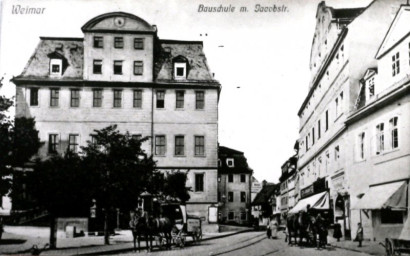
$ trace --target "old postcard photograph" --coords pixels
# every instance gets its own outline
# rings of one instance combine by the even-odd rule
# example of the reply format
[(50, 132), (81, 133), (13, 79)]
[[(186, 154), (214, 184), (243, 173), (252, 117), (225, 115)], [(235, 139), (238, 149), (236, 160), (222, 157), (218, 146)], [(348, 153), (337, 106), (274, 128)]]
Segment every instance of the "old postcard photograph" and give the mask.
[(409, 183), (410, 174), (410, 1), (405, 0), (93, 0), (0, 0), (0, 255), (364, 255), (410, 255)]

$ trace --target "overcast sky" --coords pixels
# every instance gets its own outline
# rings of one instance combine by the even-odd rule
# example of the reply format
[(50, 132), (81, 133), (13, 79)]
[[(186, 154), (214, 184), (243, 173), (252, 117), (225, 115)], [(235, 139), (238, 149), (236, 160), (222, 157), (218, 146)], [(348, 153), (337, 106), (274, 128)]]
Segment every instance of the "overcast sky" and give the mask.
[[(14, 84), (7, 82), (12, 77), (20, 74), (39, 41), (39, 36), (83, 37), (80, 27), (94, 17), (107, 12), (121, 11), (131, 13), (158, 27), (158, 35), (161, 39), (202, 40), (210, 68), (222, 85), (222, 90), (219, 105), (219, 141), (221, 145), (243, 151), (257, 179), (277, 182), (281, 172), (280, 166), (294, 154), (293, 146), (298, 137), (299, 121), (297, 113), (308, 91), (310, 77), (309, 68), (310, 49), (315, 26), (315, 15), (319, 0), (270, 0), (152, 0), (104, 1), (88, 0), (44, 1), (0, 0), (2, 10), (0, 15), (0, 75), (5, 77), (6, 83), (0, 93), (10, 96), (15, 94)], [(328, 0), (325, 4), (338, 8), (346, 8), (367, 6), (371, 0)], [(43, 14), (12, 14), (13, 5), (34, 8), (45, 8)], [(225, 13), (197, 12), (201, 3), (205, 7), (236, 7), (235, 12)], [(286, 7), (288, 11), (280, 13), (262, 13), (254, 11), (257, 4), (268, 7)], [(247, 7), (248, 12), (240, 12), (239, 7)]]

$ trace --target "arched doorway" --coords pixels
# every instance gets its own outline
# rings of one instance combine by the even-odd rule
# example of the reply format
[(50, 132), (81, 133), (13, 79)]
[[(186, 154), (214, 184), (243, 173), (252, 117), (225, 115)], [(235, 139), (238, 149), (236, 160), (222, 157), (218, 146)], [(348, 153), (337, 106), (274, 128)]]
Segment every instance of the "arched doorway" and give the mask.
[(351, 196), (347, 195), (338, 194), (335, 201), (334, 216), (335, 214), (335, 221), (341, 225), (343, 234), (346, 240), (351, 240), (351, 236), (350, 215), (351, 217), (350, 208), (350, 197)]

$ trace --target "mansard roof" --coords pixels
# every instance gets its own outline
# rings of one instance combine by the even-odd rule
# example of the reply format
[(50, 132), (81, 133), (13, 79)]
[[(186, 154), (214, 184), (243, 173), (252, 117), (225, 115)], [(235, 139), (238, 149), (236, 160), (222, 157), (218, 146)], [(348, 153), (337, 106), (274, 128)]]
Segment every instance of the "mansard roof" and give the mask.
[[(112, 12), (110, 13), (106, 13), (98, 16), (90, 20), (84, 25), (83, 25), (81, 29), (83, 32), (98, 31), (108, 31), (112, 30), (117, 31), (124, 31), (124, 32), (128, 31), (137, 32), (135, 31), (143, 32), (147, 32), (154, 33), (157, 31), (155, 26), (150, 25), (148, 22), (137, 16), (129, 13), (121, 12)], [(114, 24), (115, 18), (119, 17), (123, 18), (125, 23), (120, 26), (115, 26)]]
[[(168, 40), (159, 40), (159, 44), (158, 55), (155, 62), (155, 80), (158, 82), (202, 82), (200, 83), (207, 82), (213, 83), (218, 82), (214, 79), (207, 62), (206, 56), (203, 51), (203, 45), (202, 41), (190, 41)], [(175, 81), (173, 78), (173, 60), (176, 58), (181, 58), (182, 55), (188, 62), (187, 72), (187, 76), (185, 80), (181, 80)]]
[[(252, 173), (253, 171), (248, 165), (246, 157), (245, 157), (243, 152), (232, 149), (227, 147), (221, 146), (219, 146), (218, 151), (218, 157), (221, 161), (220, 165), (218, 168), (218, 172), (221, 174), (235, 174), (242, 173), (246, 174), (248, 173)], [(233, 158), (234, 160), (234, 167), (229, 167), (227, 164), (226, 159), (229, 158)]]
[[(84, 47), (82, 38), (68, 38), (46, 37), (40, 37), (40, 41), (33, 54), (28, 61), (22, 73), (18, 76), (14, 78), (14, 81), (25, 80), (40, 81), (48, 80), (53, 81), (76, 80), (81, 81), (83, 77)], [(154, 78), (153, 82), (166, 83), (178, 83), (182, 84), (187, 83), (219, 87), (219, 82), (215, 80), (207, 64), (206, 58), (203, 49), (203, 43), (198, 41), (159, 40), (159, 45), (156, 50), (158, 53), (155, 58)], [(50, 54), (59, 56), (67, 60), (67, 68), (60, 78), (51, 78), (49, 72), (49, 59)], [(173, 79), (173, 68), (172, 61), (177, 56), (186, 58), (189, 67), (186, 80), (179, 80), (177, 81)]]
[(75, 80), (83, 78), (83, 57), (84, 53), (83, 46), (83, 38), (70, 38), (40, 37), (40, 41), (31, 57), (29, 59), (22, 73), (18, 77), (22, 78), (43, 79), (50, 78), (49, 69), (50, 61), (50, 57), (57, 56), (66, 60), (67, 62), (67, 67), (61, 77), (52, 79), (65, 80)]
[(332, 17), (336, 19), (345, 19), (352, 20), (362, 13), (365, 8), (344, 8), (338, 9), (330, 8), (332, 13)]

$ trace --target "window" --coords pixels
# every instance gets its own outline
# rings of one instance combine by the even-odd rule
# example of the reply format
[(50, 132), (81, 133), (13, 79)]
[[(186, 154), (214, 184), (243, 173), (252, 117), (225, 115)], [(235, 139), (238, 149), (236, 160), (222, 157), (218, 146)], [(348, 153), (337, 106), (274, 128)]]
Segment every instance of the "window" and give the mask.
[(93, 74), (102, 74), (102, 60), (94, 60), (93, 63)]
[(246, 213), (247, 212), (243, 211), (239, 214), (241, 214), (241, 220), (246, 220)]
[(340, 149), (338, 145), (337, 147), (336, 145), (334, 154), (335, 158), (335, 161), (338, 161), (340, 157)]
[(204, 136), (195, 136), (195, 156), (204, 156), (205, 154), (205, 149)]
[(102, 105), (102, 89), (93, 89), (93, 107), (101, 107)]
[(174, 63), (174, 75), (175, 79), (185, 79), (186, 77), (186, 63)]
[(183, 156), (184, 154), (184, 136), (178, 135), (180, 136), (175, 136), (175, 155), (178, 156)]
[(369, 98), (373, 97), (375, 93), (374, 88), (375, 90), (374, 85), (375, 87), (374, 81), (374, 77), (373, 77), (369, 79), (368, 84)]
[(50, 89), (50, 106), (53, 107), (57, 107), (59, 104), (59, 89), (55, 88), (56, 89)]
[(318, 120), (317, 128), (318, 130), (318, 139), (322, 138), (321, 137), (321, 120)]
[(30, 88), (30, 106), (38, 106), (38, 88)]
[(381, 123), (376, 126), (376, 154), (379, 154), (383, 152), (384, 150), (384, 123)]
[(113, 93), (113, 107), (116, 108), (120, 108), (122, 104), (122, 90), (117, 90), (117, 89), (113, 91), (114, 95)]
[(156, 136), (155, 137), (155, 155), (161, 155), (161, 156), (165, 155), (166, 151), (166, 142), (165, 135), (158, 135)]
[(143, 61), (134, 61), (134, 75), (143, 75)]
[(165, 98), (165, 91), (157, 91), (156, 94), (156, 108), (164, 108)]
[(196, 109), (204, 109), (204, 93), (205, 95), (204, 91), (196, 91)]
[(140, 50), (144, 49), (144, 39), (142, 38), (134, 38), (134, 49), (136, 49)]
[(124, 42), (123, 37), (114, 37), (114, 48), (123, 48), (124, 46)]
[(341, 92), (339, 96), (340, 101), (339, 104), (339, 114), (340, 116), (343, 112), (343, 92)]
[(94, 48), (103, 48), (103, 37), (99, 36), (94, 36), (94, 42), (93, 44)]
[(49, 140), (48, 151), (50, 154), (53, 153), (57, 153), (57, 151), (59, 143), (58, 138), (58, 134), (50, 134), (49, 136)]
[(234, 202), (234, 193), (232, 192), (228, 192), (228, 202)]
[(113, 67), (114, 71), (114, 74), (122, 74), (122, 61), (114, 61), (114, 69)]
[(241, 194), (241, 202), (246, 202), (246, 192), (242, 191), (241, 190), (240, 196)]
[(68, 147), (69, 151), (73, 152), (77, 152), (78, 148), (78, 141), (79, 135), (75, 134), (69, 134), (69, 145)]
[(228, 220), (234, 220), (234, 212), (230, 211), (229, 213), (228, 211)]
[(381, 223), (384, 224), (402, 224), (403, 222), (403, 211), (395, 211), (388, 209), (381, 209), (380, 214), (381, 212)]
[(133, 93), (133, 107), (136, 108), (141, 108), (142, 106), (142, 90), (134, 90)]
[(246, 175), (245, 174), (241, 174), (240, 177), (240, 181), (243, 183), (247, 182), (246, 181)]
[(176, 91), (176, 108), (184, 108), (184, 96), (185, 92), (183, 91)]
[(325, 154), (326, 158), (325, 163), (326, 173), (328, 173), (329, 169), (330, 159), (330, 155), (329, 151), (326, 151)]
[(335, 100), (335, 118), (337, 118), (339, 114), (339, 100), (337, 97)]
[(358, 145), (359, 149), (358, 147), (359, 153), (358, 151), (358, 156), (360, 160), (363, 159), (364, 159), (364, 149), (365, 133), (363, 132), (359, 134), (358, 143)]
[(327, 131), (329, 127), (328, 125), (330, 123), (328, 122), (329, 118), (328, 110), (326, 110), (325, 115), (325, 131)]
[(52, 73), (59, 73), (60, 71), (60, 65), (57, 64), (53, 64), (52, 67)]
[(195, 174), (195, 192), (203, 192), (204, 190), (204, 174)]
[(391, 141), (391, 148), (394, 149), (398, 148), (399, 145), (398, 140), (398, 117), (393, 117), (395, 118), (390, 119), (389, 123), (390, 123)]
[(312, 146), (315, 142), (315, 130), (313, 126), (312, 131)]
[(228, 182), (232, 183), (233, 181), (233, 174), (228, 174)]
[(77, 89), (72, 89), (71, 91), (71, 95), (70, 106), (73, 107), (79, 107), (80, 95), (80, 91)]
[(396, 54), (392, 56), (392, 76), (394, 76), (400, 73), (400, 65), (399, 52), (396, 53)]
[(226, 162), (228, 167), (232, 167), (230, 168), (234, 167), (234, 159), (232, 158), (227, 158)]
[(91, 142), (92, 145), (97, 145), (97, 139), (96, 134), (90, 134)]
[(308, 136), (305, 137), (306, 145), (306, 151), (310, 150), (309, 149), (308, 144)]

